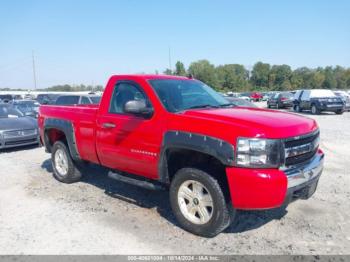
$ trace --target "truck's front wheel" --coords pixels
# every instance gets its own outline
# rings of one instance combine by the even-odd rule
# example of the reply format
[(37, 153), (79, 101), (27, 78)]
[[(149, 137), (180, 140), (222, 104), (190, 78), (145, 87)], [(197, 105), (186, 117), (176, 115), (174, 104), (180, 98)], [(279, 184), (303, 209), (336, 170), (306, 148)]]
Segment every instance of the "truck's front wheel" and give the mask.
[(175, 175), (171, 183), (170, 190), (170, 201), (173, 212), (181, 226), (186, 230), (197, 235), (208, 237), (213, 237), (221, 232), (231, 224), (229, 223), (233, 220), (234, 212), (227, 203), (218, 181), (207, 173), (198, 169), (192, 168), (181, 168)]
[(65, 183), (71, 183), (79, 181), (81, 178), (81, 173), (73, 161), (70, 155), (68, 148), (66, 144), (60, 141), (58, 141), (54, 143), (52, 150), (52, 157), (51, 155), (54, 177), (59, 181)]

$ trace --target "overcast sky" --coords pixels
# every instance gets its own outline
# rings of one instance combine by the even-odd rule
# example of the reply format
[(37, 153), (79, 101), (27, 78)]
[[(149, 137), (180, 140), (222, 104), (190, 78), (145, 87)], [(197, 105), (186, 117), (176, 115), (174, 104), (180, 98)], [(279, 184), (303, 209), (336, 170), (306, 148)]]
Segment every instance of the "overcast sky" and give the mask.
[(216, 65), (228, 63), (237, 63), (245, 65), (250, 69), (255, 62), (262, 61), (274, 64), (288, 64), (295, 68), (303, 66), (313, 67), (331, 65), (350, 67), (350, 1), (315, 1), (279, 1), (248, 1), (180, 1), (148, 0), (102, 1), (70, 1), (32, 1), (2, 0), (0, 7), (0, 87), (21, 88), (33, 88), (32, 61), (32, 50), (34, 50), (37, 71), (38, 87), (42, 88), (58, 84), (105, 84), (110, 74), (146, 72), (153, 73), (157, 70), (161, 72), (168, 67), (168, 49), (171, 48), (171, 55), (173, 63), (180, 59), (187, 67), (190, 62), (200, 59), (207, 59)]

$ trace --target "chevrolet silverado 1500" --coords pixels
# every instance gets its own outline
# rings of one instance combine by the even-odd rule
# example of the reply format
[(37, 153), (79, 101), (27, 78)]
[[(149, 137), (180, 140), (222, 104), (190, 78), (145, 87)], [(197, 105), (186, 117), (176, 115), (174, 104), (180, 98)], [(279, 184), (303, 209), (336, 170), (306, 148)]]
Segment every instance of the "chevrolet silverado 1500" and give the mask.
[(54, 177), (61, 182), (70, 183), (78, 181), (81, 177), (81, 166), (85, 163), (90, 162), (110, 168), (109, 176), (117, 180), (152, 189), (165, 189), (169, 191), (170, 205), (181, 227), (195, 234), (208, 237), (215, 236), (229, 226), (238, 209), (250, 210), (275, 208), (285, 205), (297, 198), (307, 199), (314, 193), (323, 168), (324, 155), (319, 146), (319, 128), (314, 120), (291, 113), (234, 106), (205, 84), (192, 78), (154, 75), (117, 75), (111, 77), (104, 92), (100, 105), (41, 106), (38, 120), (41, 139), (47, 151), (51, 153)]

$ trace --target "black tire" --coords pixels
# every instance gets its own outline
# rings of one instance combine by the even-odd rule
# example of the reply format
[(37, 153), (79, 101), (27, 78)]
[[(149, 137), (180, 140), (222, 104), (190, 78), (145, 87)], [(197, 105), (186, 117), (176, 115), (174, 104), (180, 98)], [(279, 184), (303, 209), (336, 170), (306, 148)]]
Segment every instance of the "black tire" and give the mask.
[(302, 110), (300, 106), (301, 105), (296, 104), (298, 105), (295, 105), (295, 111), (300, 113), (301, 111), (302, 113)]
[[(182, 168), (176, 172), (170, 186), (170, 190), (169, 190), (171, 206), (174, 214), (182, 228), (194, 234), (205, 237), (214, 237), (228, 227), (234, 219), (236, 213), (231, 203), (227, 203), (226, 199), (220, 186), (216, 179), (204, 171), (194, 168)], [(192, 180), (197, 181), (205, 186), (212, 199), (213, 205), (211, 218), (204, 224), (195, 224), (185, 217), (180, 208), (178, 198), (178, 193), (181, 185), (185, 182)]]
[[(59, 181), (65, 183), (73, 183), (78, 181), (81, 179), (82, 175), (77, 165), (73, 161), (70, 154), (69, 150), (66, 144), (61, 141), (56, 141), (58, 142), (55, 142), (52, 149), (52, 153), (51, 157), (53, 170), (53, 176)], [(66, 155), (68, 166), (66, 174), (62, 174), (57, 170), (59, 169), (56, 165), (56, 153), (59, 149), (60, 150)]]
[(271, 106), (268, 102), (267, 104), (267, 107), (270, 108), (271, 108)]
[(344, 111), (340, 109), (341, 110), (337, 110), (335, 113), (339, 115), (343, 114)]
[(311, 107), (311, 113), (314, 115), (321, 113), (320, 112), (316, 105), (314, 104), (312, 104)]

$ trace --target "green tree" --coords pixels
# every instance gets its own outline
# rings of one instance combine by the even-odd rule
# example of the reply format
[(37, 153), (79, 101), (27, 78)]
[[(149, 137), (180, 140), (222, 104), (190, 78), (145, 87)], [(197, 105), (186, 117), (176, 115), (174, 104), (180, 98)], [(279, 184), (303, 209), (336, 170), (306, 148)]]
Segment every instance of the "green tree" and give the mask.
[(216, 89), (219, 89), (220, 87), (216, 73), (215, 67), (207, 60), (200, 60), (190, 64), (188, 71), (191, 74), (197, 79), (203, 82)]
[(322, 70), (319, 69), (317, 70), (313, 73), (313, 75), (311, 87), (312, 88), (316, 89), (321, 88), (325, 80), (325, 76)]
[(227, 65), (222, 65), (217, 67), (216, 69), (218, 81), (220, 88), (226, 91), (242, 91), (247, 89), (248, 87), (248, 76), (249, 76), (248, 72), (243, 65), (235, 64), (225, 64)]
[(166, 75), (173, 75), (173, 74), (172, 70), (167, 68), (163, 73)]
[(337, 85), (336, 89), (346, 89), (347, 87), (347, 78), (345, 74), (346, 71), (345, 68), (344, 68), (340, 66), (336, 66), (333, 71), (335, 79), (336, 79)]
[(285, 90), (284, 88), (290, 87), (291, 86), (290, 81), (290, 79), (292, 75), (292, 71), (289, 65), (273, 65), (270, 71), (270, 74), (272, 74), (275, 76), (274, 85), (274, 89), (279, 90)]
[(265, 88), (269, 86), (270, 64), (259, 62), (257, 62), (253, 67), (251, 74), (251, 82), (253, 86), (261, 87), (265, 87)]
[(175, 70), (174, 74), (180, 76), (186, 76), (187, 74), (185, 67), (183, 63), (179, 61), (177, 61), (175, 66)]
[(346, 88), (349, 89), (350, 89), (350, 69), (346, 69), (344, 72), (343, 76), (345, 80), (346, 84)]
[(337, 80), (336, 80), (334, 72), (332, 67), (331, 66), (327, 66), (326, 68), (325, 66), (324, 73), (325, 79), (323, 83), (323, 88), (330, 89), (335, 89), (337, 86)]

